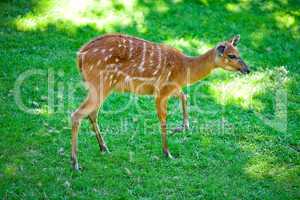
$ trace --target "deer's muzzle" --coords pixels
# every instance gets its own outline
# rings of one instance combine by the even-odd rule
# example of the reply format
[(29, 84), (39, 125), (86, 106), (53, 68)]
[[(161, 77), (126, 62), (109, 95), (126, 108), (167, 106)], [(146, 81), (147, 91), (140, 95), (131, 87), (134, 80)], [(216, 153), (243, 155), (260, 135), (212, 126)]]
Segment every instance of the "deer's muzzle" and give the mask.
[(239, 61), (239, 63), (240, 63), (242, 67), (240, 68), (240, 72), (243, 74), (249, 74), (250, 72), (249, 68), (241, 58)]

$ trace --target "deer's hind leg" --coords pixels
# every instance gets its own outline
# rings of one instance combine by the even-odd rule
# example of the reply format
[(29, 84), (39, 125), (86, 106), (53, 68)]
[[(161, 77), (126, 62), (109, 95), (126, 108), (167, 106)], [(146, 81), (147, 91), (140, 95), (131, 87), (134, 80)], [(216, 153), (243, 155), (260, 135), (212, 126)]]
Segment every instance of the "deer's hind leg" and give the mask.
[(79, 170), (79, 166), (77, 156), (77, 149), (78, 131), (80, 126), (81, 120), (87, 116), (92, 112), (98, 109), (99, 105), (98, 99), (97, 101), (96, 98), (93, 98), (92, 95), (89, 95), (82, 105), (72, 114), (72, 151), (71, 155), (72, 165), (75, 170)]
[(75, 170), (79, 170), (79, 166), (77, 156), (77, 149), (78, 132), (80, 125), (81, 120), (86, 117), (88, 116), (90, 119), (94, 120), (93, 126), (95, 126), (94, 130), (97, 130), (96, 134), (97, 138), (99, 138), (101, 143), (101, 137), (102, 139), (102, 145), (104, 148), (104, 141), (100, 134), (99, 130), (97, 129), (95, 117), (99, 108), (101, 104), (104, 100), (109, 90), (108, 89), (104, 89), (100, 87), (95, 87), (97, 88), (90, 87), (90, 92), (88, 96), (84, 102), (81, 105), (72, 115), (72, 152), (71, 154), (72, 166)]

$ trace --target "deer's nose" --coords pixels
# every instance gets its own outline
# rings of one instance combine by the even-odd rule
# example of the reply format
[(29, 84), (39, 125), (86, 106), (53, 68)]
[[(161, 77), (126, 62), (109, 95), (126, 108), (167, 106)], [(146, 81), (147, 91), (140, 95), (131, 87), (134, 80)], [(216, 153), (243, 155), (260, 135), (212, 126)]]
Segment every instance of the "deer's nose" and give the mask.
[(249, 68), (246, 66), (245, 66), (241, 68), (240, 72), (244, 74), (249, 74), (250, 72)]
[(244, 73), (247, 74), (251, 73), (250, 72), (249, 68), (247, 66)]

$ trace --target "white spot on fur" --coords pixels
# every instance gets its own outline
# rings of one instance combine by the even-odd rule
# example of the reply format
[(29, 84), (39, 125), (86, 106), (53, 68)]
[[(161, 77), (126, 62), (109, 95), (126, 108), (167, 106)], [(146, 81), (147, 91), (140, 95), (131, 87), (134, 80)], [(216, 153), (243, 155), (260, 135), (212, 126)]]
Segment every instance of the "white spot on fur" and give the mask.
[(102, 49), (101, 52), (104, 53), (106, 52), (106, 49)]
[(141, 73), (142, 72), (145, 70), (143, 67), (139, 66), (138, 69)]
[(159, 45), (157, 45), (158, 59), (158, 63), (157, 68), (160, 68), (161, 64), (161, 49)]
[(169, 79), (171, 74), (171, 71), (169, 71), (167, 75), (167, 79)]
[(132, 77), (133, 80), (146, 81), (153, 81), (156, 79), (152, 77)]
[(113, 51), (113, 48), (110, 48), (109, 50), (110, 52)]
[(153, 49), (150, 53), (150, 57), (153, 57), (154, 53)]
[(158, 68), (157, 70), (153, 72), (153, 75), (155, 75), (159, 72)]
[(147, 45), (146, 42), (143, 42), (143, 46), (142, 55), (141, 61), (138, 68), (140, 71), (144, 71), (144, 67), (143, 69), (145, 62), (145, 58), (147, 49)]
[(117, 62), (119, 62), (119, 59), (117, 58), (114, 60)]
[(89, 72), (93, 69), (94, 65), (91, 65), (89, 69)]
[(101, 60), (98, 60), (97, 65), (100, 65), (101, 64)]
[(129, 58), (131, 58), (133, 50), (132, 41), (133, 40), (129, 40)]
[(126, 75), (125, 80), (126, 83), (130, 81), (131, 77), (130, 79), (130, 76)]

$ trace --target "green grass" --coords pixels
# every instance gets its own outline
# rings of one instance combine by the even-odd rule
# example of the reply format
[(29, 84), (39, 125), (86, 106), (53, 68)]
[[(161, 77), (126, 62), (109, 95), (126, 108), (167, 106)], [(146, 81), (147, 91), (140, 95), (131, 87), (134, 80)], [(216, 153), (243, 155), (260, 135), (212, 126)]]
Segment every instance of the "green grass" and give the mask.
[[(189, 1), (112, 1), (113, 3), (97, 3), (88, 1), (91, 5), (80, 4), (80, 1), (5, 1), (0, 3), (0, 92), (0, 198), (7, 199), (201, 199), (300, 199), (300, 107), (299, 95), (300, 91), (300, 4), (298, 0), (250, 1), (213, 1), (209, 0)], [(207, 78), (185, 90), (189, 96), (191, 131), (169, 135), (169, 146), (176, 160), (167, 160), (162, 157), (159, 126), (152, 97), (133, 97), (137, 103), (132, 103), (121, 112), (111, 112), (122, 109), (133, 96), (126, 94), (114, 94), (105, 102), (99, 119), (102, 132), (110, 149), (110, 154), (101, 155), (94, 135), (87, 120), (83, 121), (79, 136), (79, 160), (84, 169), (81, 173), (73, 172), (70, 167), (70, 114), (82, 103), (86, 93), (76, 66), (76, 53), (80, 46), (94, 37), (109, 32), (120, 32), (171, 45), (190, 55), (199, 54), (237, 33), (242, 36), (239, 48), (243, 58), (251, 67), (252, 73), (248, 76), (217, 70)], [(33, 109), (34, 115), (24, 112), (16, 105), (14, 88), (20, 75), (30, 69), (41, 70), (44, 74), (28, 77), (21, 86), (21, 97), (25, 105)], [(181, 123), (180, 107), (177, 99), (170, 99), (168, 127), (172, 128)], [(54, 100), (54, 107), (48, 107), (48, 99)], [(68, 97), (72, 90), (75, 98)]]

